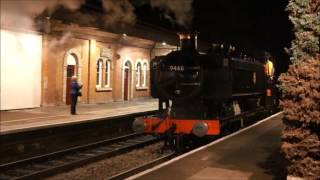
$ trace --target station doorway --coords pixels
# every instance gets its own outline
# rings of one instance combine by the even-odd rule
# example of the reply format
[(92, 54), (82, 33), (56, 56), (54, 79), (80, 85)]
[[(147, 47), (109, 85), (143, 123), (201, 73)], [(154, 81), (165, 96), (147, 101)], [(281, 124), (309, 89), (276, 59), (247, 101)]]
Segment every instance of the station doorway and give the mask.
[(66, 73), (67, 74), (66, 81), (66, 95), (65, 93), (66, 101), (66, 105), (70, 105), (71, 103), (71, 98), (70, 94), (71, 90), (71, 86), (72, 76), (77, 76), (77, 60), (75, 56), (76, 55), (70, 54), (68, 55)]
[(131, 90), (130, 92), (131, 86), (131, 76), (132, 66), (130, 62), (128, 60), (125, 64), (124, 69), (124, 82), (123, 86), (124, 90), (123, 91), (123, 95), (124, 101), (126, 101), (130, 100), (130, 94)]
[(69, 105), (71, 104), (71, 99), (70, 95), (71, 89), (71, 79), (73, 75), (74, 77), (75, 73), (75, 65), (68, 65), (67, 68), (67, 80), (66, 85), (67, 83), (66, 90), (66, 104)]

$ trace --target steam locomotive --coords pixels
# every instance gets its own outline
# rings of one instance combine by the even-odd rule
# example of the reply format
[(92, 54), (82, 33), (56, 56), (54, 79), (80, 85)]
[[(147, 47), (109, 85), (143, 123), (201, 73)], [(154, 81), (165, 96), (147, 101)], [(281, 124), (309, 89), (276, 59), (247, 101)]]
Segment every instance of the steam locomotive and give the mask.
[(172, 52), (167, 55), (154, 58), (150, 64), (150, 73), (151, 93), (152, 97), (159, 99), (159, 113), (157, 116), (137, 118), (133, 124), (134, 131), (156, 134), (167, 135), (170, 139), (171, 143), (177, 150), (181, 150), (185, 145), (185, 140), (190, 138), (190, 136), (199, 138), (207, 136), (219, 136), (222, 132), (235, 125), (243, 126), (250, 117), (255, 116), (272, 111), (277, 99), (274, 94), (273, 71), (273, 65), (271, 61), (261, 60), (255, 60), (252, 58), (245, 58), (234, 55), (235, 50), (232, 46), (226, 47), (219, 45), (213, 46), (209, 52), (205, 54), (199, 53), (197, 49), (197, 33), (179, 33), (180, 43), (180, 50)]

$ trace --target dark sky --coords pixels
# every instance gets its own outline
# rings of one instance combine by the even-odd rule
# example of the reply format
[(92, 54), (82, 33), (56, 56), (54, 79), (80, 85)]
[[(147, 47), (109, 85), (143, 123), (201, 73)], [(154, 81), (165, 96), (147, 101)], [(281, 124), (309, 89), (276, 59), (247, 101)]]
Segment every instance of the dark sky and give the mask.
[[(269, 0), (265, 1), (253, 0), (193, 0), (193, 24), (186, 29), (196, 30), (200, 32), (200, 38), (209, 42), (222, 43), (230, 43), (246, 51), (268, 51), (275, 57), (278, 68), (278, 71), (282, 72), (286, 71), (288, 65), (289, 59), (284, 50), (284, 48), (290, 46), (290, 42), (293, 37), (291, 30), (292, 26), (288, 19), (288, 14), (285, 10), (288, 1), (280, 0)], [(136, 13), (139, 20), (145, 21), (151, 23), (173, 30), (180, 31), (178, 30), (184, 29), (165, 19), (159, 10), (152, 9), (147, 3), (139, 6), (137, 2)]]
[[(258, 52), (269, 51), (274, 58), (278, 73), (287, 71), (289, 62), (289, 58), (283, 49), (290, 46), (290, 42), (293, 37), (292, 26), (288, 18), (288, 14), (285, 10), (287, 4), (287, 0), (266, 0), (262, 1), (258, 0), (193, 0), (193, 19), (192, 24), (188, 27), (182, 27), (173, 22), (166, 19), (163, 12), (158, 9), (152, 9), (148, 0), (129, 0), (135, 7), (135, 11), (138, 21), (146, 22), (175, 32), (185, 30), (196, 30), (200, 33), (199, 38), (210, 43), (223, 43), (232, 44), (242, 51), (247, 52)], [(100, 0), (89, 0), (91, 3), (97, 1), (96, 5), (101, 4)]]
[(215, 42), (223, 42), (225, 41), (247, 50), (268, 51), (275, 57), (279, 72), (287, 71), (288, 57), (284, 51), (284, 47), (289, 47), (291, 38), (292, 38), (291, 25), (288, 19), (288, 15), (285, 9), (287, 2), (282, 0), (269, 0), (265, 1), (255, 0), (203, 0), (199, 1), (195, 0), (194, 3), (194, 22), (193, 27), (198, 29), (209, 40)]

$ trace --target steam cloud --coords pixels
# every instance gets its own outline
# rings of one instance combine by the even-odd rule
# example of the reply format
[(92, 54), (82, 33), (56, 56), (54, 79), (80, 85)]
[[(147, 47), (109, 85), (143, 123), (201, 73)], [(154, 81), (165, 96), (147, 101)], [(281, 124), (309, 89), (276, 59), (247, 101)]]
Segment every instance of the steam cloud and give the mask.
[(52, 39), (48, 45), (48, 47), (50, 51), (54, 51), (57, 50), (57, 47), (62, 47), (63, 45), (65, 46), (69, 41), (72, 37), (72, 33), (70, 32), (66, 32), (66, 34), (65, 32), (61, 38), (54, 38), (53, 41)]
[[(35, 25), (34, 18), (36, 17), (45, 11), (47, 11), (49, 15), (55, 11), (59, 6), (63, 6), (68, 9), (72, 11), (79, 9), (81, 5), (85, 3), (85, 0), (0, 0), (1, 4), (1, 26), (8, 26), (20, 28), (31, 29), (35, 29)], [(122, 27), (127, 25), (131, 25), (135, 24), (136, 20), (136, 16), (134, 12), (134, 6), (127, 0), (102, 0), (103, 7), (106, 13), (103, 18), (104, 24), (107, 27)], [(165, 17), (171, 21), (174, 21), (181, 25), (186, 26), (190, 25), (193, 19), (192, 12), (192, 0), (149, 0), (152, 8), (158, 8), (163, 11), (164, 11)], [(93, 18), (88, 18), (92, 22)]]
[(68, 9), (73, 11), (78, 9), (86, 0), (1, 0), (1, 26), (7, 26), (27, 29), (32, 30), (35, 28), (35, 23), (33, 19), (42, 13), (47, 10), (49, 14), (50, 14), (60, 6), (63, 6)]
[[(171, 21), (175, 21), (174, 20), (179, 24), (183, 26), (189, 26), (191, 23), (193, 19), (192, 2), (192, 0), (150, 0), (150, 4), (152, 8), (159, 8), (159, 9), (164, 11), (165, 15), (165, 19), (166, 18)], [(172, 13), (173, 15), (175, 17), (172, 17)]]
[[(37, 28), (34, 19), (45, 11), (48, 15), (52, 14), (60, 5), (72, 11), (79, 9), (81, 5), (85, 3), (85, 0), (0, 0), (1, 6), (1, 27), (5, 26), (14, 27), (33, 30)], [(102, 0), (102, 5), (106, 15), (102, 16), (104, 24), (107, 28), (122, 27), (135, 24), (136, 20), (136, 16), (134, 12), (134, 7), (129, 0)], [(192, 0), (148, 0), (152, 8), (157, 8), (164, 12), (166, 18), (179, 24), (185, 26), (187, 26), (191, 24), (193, 18), (192, 13)], [(85, 21), (85, 19), (91, 24), (95, 23), (97, 19), (89, 14), (85, 18), (80, 18)], [(79, 16), (84, 15), (76, 10), (74, 16)]]
[[(104, 18), (104, 22), (105, 26), (109, 27), (118, 26), (122, 27), (128, 25), (133, 25), (136, 21), (136, 16), (134, 12), (134, 6), (127, 0), (102, 0), (104, 10), (105, 10), (106, 14)], [(183, 26), (187, 26), (191, 24), (193, 17), (192, 4), (192, 0), (149, 0), (152, 8), (158, 8), (164, 12), (165, 18), (169, 19), (170, 21), (175, 22)]]
[(127, 25), (131, 25), (135, 24), (136, 20), (136, 16), (134, 13), (134, 8), (132, 4), (127, 0), (103, 0), (102, 2), (104, 10), (106, 11), (106, 15), (104, 17), (104, 22), (105, 26), (110, 27), (123, 27)]

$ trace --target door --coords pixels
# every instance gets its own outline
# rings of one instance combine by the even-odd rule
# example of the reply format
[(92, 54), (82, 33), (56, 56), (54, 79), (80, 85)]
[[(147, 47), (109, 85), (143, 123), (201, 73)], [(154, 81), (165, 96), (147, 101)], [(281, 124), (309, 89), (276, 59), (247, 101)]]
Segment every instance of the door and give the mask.
[(66, 82), (67, 80), (66, 85), (66, 104), (69, 105), (71, 104), (71, 98), (70, 94), (71, 90), (71, 79), (73, 75), (74, 77), (75, 73), (75, 65), (68, 65), (67, 68), (67, 78)]
[(128, 94), (129, 92), (129, 69), (125, 69), (124, 76), (124, 99), (125, 101), (129, 100)]

